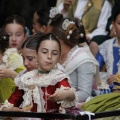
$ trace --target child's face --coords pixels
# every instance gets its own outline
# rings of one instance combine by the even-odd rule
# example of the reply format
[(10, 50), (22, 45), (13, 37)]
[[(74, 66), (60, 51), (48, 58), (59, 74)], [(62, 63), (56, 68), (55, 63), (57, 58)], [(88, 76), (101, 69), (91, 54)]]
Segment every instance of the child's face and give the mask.
[(38, 65), (38, 69), (41, 70), (46, 71), (50, 71), (55, 65), (58, 61), (60, 56), (60, 50), (57, 42), (52, 40), (46, 40), (42, 42), (39, 47), (37, 55)]
[(115, 28), (115, 32), (116, 32), (118, 38), (120, 39), (120, 13), (119, 16), (118, 14), (114, 23), (113, 21), (113, 27)]
[(30, 71), (37, 68), (36, 62), (37, 62), (35, 50), (30, 49), (26, 48), (23, 48), (21, 52), (22, 52), (22, 54), (24, 65), (28, 71)]
[(15, 23), (9, 23), (11, 24), (7, 24), (5, 28), (5, 30), (9, 35), (10, 36), (9, 45), (10, 48), (18, 48), (16, 49), (20, 50), (22, 45), (26, 38), (25, 37), (24, 29), (23, 26), (20, 25)]
[(45, 26), (40, 24), (38, 21), (39, 17), (35, 11), (33, 18), (33, 31), (32, 29), (33, 34), (39, 32), (45, 32), (46, 28)]

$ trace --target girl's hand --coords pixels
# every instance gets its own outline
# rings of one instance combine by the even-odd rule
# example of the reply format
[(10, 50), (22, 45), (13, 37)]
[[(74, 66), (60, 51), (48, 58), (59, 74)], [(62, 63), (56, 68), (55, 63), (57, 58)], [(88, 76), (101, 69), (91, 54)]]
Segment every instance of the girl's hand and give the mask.
[(58, 102), (59, 101), (65, 100), (68, 96), (69, 94), (68, 95), (68, 90), (59, 90), (61, 91), (56, 91), (53, 95), (49, 95), (49, 93), (47, 96), (49, 100)]
[(75, 95), (73, 91), (74, 90), (68, 89), (63, 89), (65, 90), (60, 90), (56, 91), (53, 95), (49, 95), (48, 93), (48, 99), (54, 101), (58, 102), (61, 101), (65, 100), (69, 101), (69, 102), (74, 100), (75, 99)]
[(0, 79), (5, 78), (13, 78), (14, 79), (17, 75), (18, 74), (14, 71), (10, 69), (0, 69)]
[(107, 81), (109, 85), (113, 83), (114, 82), (116, 82), (116, 75), (110, 75), (110, 76)]

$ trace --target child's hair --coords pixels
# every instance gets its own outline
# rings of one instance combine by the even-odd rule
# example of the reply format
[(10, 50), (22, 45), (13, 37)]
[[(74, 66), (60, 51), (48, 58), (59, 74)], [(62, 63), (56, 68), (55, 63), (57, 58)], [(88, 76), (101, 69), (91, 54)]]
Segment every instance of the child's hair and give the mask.
[(88, 42), (86, 38), (86, 35), (83, 23), (81, 22), (83, 21), (77, 18), (73, 18), (72, 20), (74, 21), (78, 29), (79, 39), (79, 43), (82, 43), (86, 42), (87, 43)]
[(49, 10), (51, 9), (47, 8), (41, 8), (35, 11), (37, 14), (39, 18), (38, 17), (38, 22), (40, 25), (44, 25), (47, 26), (49, 19)]
[[(66, 19), (67, 19), (71, 22), (73, 22), (69, 20), (71, 19), (65, 18), (64, 19), (62, 14), (58, 14), (56, 15), (55, 16), (55, 17), (51, 19), (51, 23), (48, 25), (52, 26), (52, 31), (51, 32), (53, 33), (64, 41), (64, 43), (72, 47), (79, 44), (79, 37), (78, 30), (76, 25), (72, 23), (71, 25), (70, 23), (66, 30), (63, 29), (63, 24)], [(67, 38), (69, 35), (69, 39)], [(72, 31), (71, 33), (69, 32)]]
[(1, 29), (0, 27), (0, 52), (3, 54), (8, 47), (9, 45), (9, 36), (2, 27)]
[(7, 24), (16, 23), (22, 26), (24, 30), (25, 35), (26, 33), (26, 28), (25, 30), (26, 26), (24, 18), (18, 15), (12, 15), (8, 17), (7, 16), (5, 23), (5, 28)]
[(38, 44), (36, 48), (37, 53), (41, 43), (46, 40), (51, 40), (56, 41), (59, 47), (60, 53), (61, 51), (61, 45), (59, 41), (53, 33), (46, 33), (48, 34), (44, 34), (40, 39)]
[(36, 33), (36, 34), (31, 36), (23, 43), (22, 48), (22, 49), (24, 48), (33, 49), (31, 50), (36, 50), (37, 45), (40, 39), (40, 37), (44, 34), (41, 32), (40, 32)]
[(115, 21), (117, 17), (120, 13), (120, 9), (119, 6), (114, 6), (114, 11), (112, 11), (113, 22), (114, 21)]

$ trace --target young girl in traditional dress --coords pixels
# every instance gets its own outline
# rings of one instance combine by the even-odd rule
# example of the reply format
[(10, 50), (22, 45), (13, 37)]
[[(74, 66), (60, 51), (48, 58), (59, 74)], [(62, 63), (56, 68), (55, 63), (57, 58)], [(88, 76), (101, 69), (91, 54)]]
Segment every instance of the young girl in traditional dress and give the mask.
[[(5, 32), (2, 28), (0, 31), (0, 102), (2, 103), (6, 100), (4, 99), (8, 99), (12, 92), (14, 91), (15, 87), (14, 80), (13, 80), (19, 72), (23, 70), (24, 69), (22, 56), (18, 54), (18, 52), (16, 48), (9, 48), (9, 35), (5, 33)], [(7, 75), (4, 75), (5, 74)]]
[(10, 39), (9, 42), (9, 47), (12, 48), (18, 48), (16, 49), (20, 52), (18, 53), (21, 53), (21, 47), (23, 43), (27, 38), (28, 37), (27, 32), (26, 26), (24, 18), (18, 15), (12, 15), (8, 17), (6, 18), (8, 19), (6, 19), (4, 28), (6, 33), (10, 36), (9, 39)]
[(101, 83), (100, 82), (100, 77), (98, 69), (98, 64), (96, 60), (92, 55), (89, 49), (89, 47), (79, 44), (84, 42), (86, 41), (82, 39), (82, 41), (81, 42), (81, 37), (85, 36), (82, 32), (79, 34), (78, 35), (78, 30), (74, 22), (69, 20), (70, 19), (64, 18), (60, 13), (59, 15), (58, 11), (56, 7), (53, 7), (50, 11), (50, 16), (49, 14), (50, 19), (49, 24), (47, 28), (47, 32), (51, 32), (55, 34), (58, 38), (60, 42), (62, 47), (61, 52), (61, 58), (60, 62), (65, 69), (68, 74), (69, 74), (71, 82), (72, 82), (72, 87), (74, 87), (76, 89), (78, 97), (79, 97), (79, 102), (85, 102), (87, 98), (92, 96), (92, 89), (94, 81), (95, 79), (98, 85)]
[[(4, 102), (5, 99), (8, 99), (12, 92), (14, 91), (15, 87), (14, 80), (13, 80), (17, 75), (20, 72), (26, 68), (23, 65), (23, 60), (21, 56), (19, 54), (21, 50), (21, 47), (23, 43), (26, 39), (25, 23), (24, 19), (20, 16), (16, 15), (11, 15), (13, 16), (10, 16), (6, 19), (4, 28), (6, 33), (9, 35), (9, 40), (7, 36), (7, 42), (5, 47), (4, 46), (5, 43), (1, 44), (1, 48), (2, 46), (4, 49), (5, 50), (1, 53), (4, 53), (4, 56), (2, 61), (6, 64), (5, 65), (4, 70), (3, 67), (0, 67), (0, 78), (3, 79), (1, 82), (0, 80), (0, 102)], [(4, 39), (1, 40), (4, 41)], [(3, 80), (5, 79), (7, 79), (7, 80)], [(9, 48), (11, 49), (6, 49)]]
[(15, 82), (18, 88), (11, 96), (8, 100), (6, 100), (4, 104), (1, 108), (1, 110), (6, 111), (23, 111), (25, 107), (31, 106), (30, 111), (35, 112), (65, 112), (64, 110), (75, 105), (77, 101), (77, 97), (75, 93), (73, 88), (71, 88), (69, 82), (68, 83), (69, 78), (66, 74), (66, 73), (60, 64), (59, 63), (58, 64), (61, 51), (61, 49), (60, 44), (58, 40), (53, 34), (49, 33), (43, 36), (42, 36), (38, 44), (36, 51), (36, 56), (34, 57), (37, 57), (38, 68), (32, 71), (28, 72), (20, 77), (15, 78)]

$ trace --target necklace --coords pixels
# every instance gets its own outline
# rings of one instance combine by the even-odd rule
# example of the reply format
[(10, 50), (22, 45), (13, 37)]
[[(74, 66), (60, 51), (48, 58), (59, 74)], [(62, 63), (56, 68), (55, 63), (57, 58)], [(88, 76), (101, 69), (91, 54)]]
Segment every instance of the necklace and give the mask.
[(38, 70), (38, 73), (45, 74), (47, 74), (51, 71), (44, 71)]

